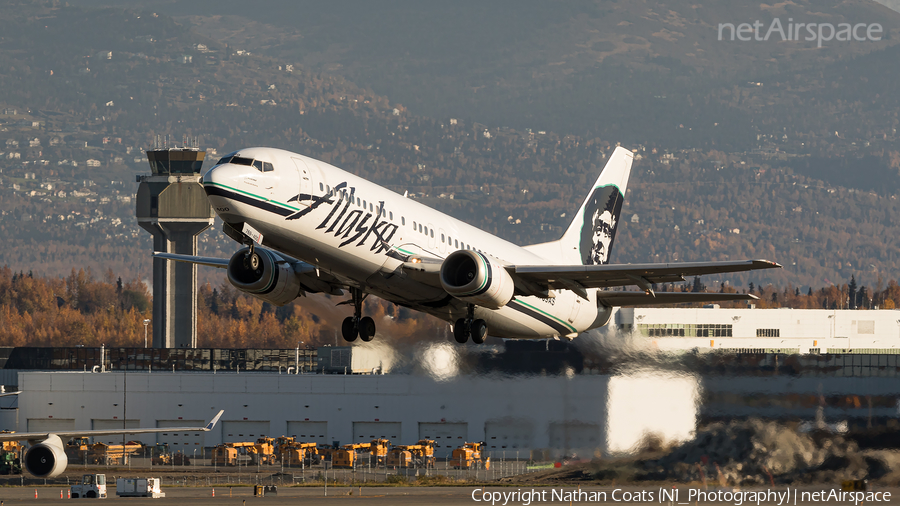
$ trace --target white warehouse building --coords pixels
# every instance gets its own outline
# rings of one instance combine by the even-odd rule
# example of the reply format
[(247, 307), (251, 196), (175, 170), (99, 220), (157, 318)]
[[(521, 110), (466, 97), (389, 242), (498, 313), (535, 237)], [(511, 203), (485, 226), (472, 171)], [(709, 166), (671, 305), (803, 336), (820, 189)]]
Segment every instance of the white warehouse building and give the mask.
[(614, 322), (620, 337), (630, 338), (633, 343), (664, 351), (703, 349), (770, 350), (788, 353), (845, 353), (851, 350), (855, 352), (888, 353), (893, 349), (900, 349), (900, 310), (856, 310), (776, 309), (725, 309), (712, 305), (704, 308), (621, 308), (615, 313)]
[[(5, 428), (21, 431), (52, 431), (130, 427), (200, 427), (220, 409), (226, 410), (219, 425), (209, 433), (166, 433), (128, 437), (148, 444), (165, 443), (188, 454), (224, 442), (253, 440), (262, 436), (294, 435), (299, 441), (343, 444), (387, 437), (393, 444), (412, 444), (421, 439), (435, 439), (437, 457), (443, 458), (466, 441), (484, 441), (491, 456), (529, 458), (531, 450), (546, 450), (554, 457), (575, 453), (581, 456), (627, 452), (653, 433), (668, 442), (688, 440), (697, 426), (698, 379), (689, 376), (669, 377), (651, 374), (612, 377), (604, 375), (536, 376), (456, 376), (448, 380), (418, 375), (331, 375), (327, 374), (120, 372), (19, 372), (19, 405), (15, 417), (6, 413)], [(99, 441), (122, 442), (121, 436), (95, 438)]]

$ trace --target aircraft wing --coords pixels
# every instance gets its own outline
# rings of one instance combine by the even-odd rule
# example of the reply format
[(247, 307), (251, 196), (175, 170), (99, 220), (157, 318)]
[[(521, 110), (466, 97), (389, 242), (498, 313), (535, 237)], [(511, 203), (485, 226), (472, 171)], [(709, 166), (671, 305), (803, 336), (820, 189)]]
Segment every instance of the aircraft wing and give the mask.
[(225, 259), (213, 257), (194, 256), (190, 255), (177, 254), (158, 252), (153, 252), (153, 258), (161, 258), (165, 259), (193, 263), (220, 268), (227, 268), (230, 259)]
[(513, 276), (550, 289), (568, 289), (579, 292), (587, 288), (600, 288), (620, 286), (638, 286), (649, 292), (652, 284), (684, 281), (686, 277), (720, 273), (738, 272), (761, 269), (782, 268), (779, 264), (765, 260), (744, 260), (742, 261), (667, 263), (645, 264), (570, 265), (512, 265), (505, 267)]
[[(295, 273), (304, 289), (311, 292), (323, 292), (335, 295), (341, 295), (342, 293), (339, 287), (346, 285), (329, 272), (320, 271), (314, 265), (288, 257), (281, 253), (277, 253), (288, 262)], [(152, 257), (182, 262), (191, 263), (219, 268), (227, 268), (230, 260), (220, 258), (158, 252), (154, 252)]]
[(220, 410), (204, 427), (197, 427), (138, 429), (92, 430), (69, 431), (9, 433), (0, 433), (0, 442), (7, 441), (22, 441), (26, 440), (35, 441), (47, 439), (51, 435), (57, 435), (64, 441), (69, 438), (78, 437), (87, 437), (107, 435), (128, 434), (160, 433), (165, 432), (205, 432), (210, 431), (215, 427), (225, 410)]
[(665, 305), (686, 303), (705, 302), (718, 302), (742, 300), (755, 300), (759, 298), (751, 294), (708, 293), (676, 292), (658, 292), (653, 295), (644, 292), (604, 291), (598, 291), (597, 296), (598, 302), (604, 305), (620, 307), (626, 306)]

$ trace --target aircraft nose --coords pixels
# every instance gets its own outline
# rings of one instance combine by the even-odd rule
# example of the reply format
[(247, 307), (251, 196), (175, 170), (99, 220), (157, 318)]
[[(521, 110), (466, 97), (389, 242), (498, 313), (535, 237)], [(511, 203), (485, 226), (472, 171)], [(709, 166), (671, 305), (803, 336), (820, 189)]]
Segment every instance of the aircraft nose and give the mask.
[(222, 188), (223, 187), (233, 187), (235, 178), (239, 169), (233, 165), (227, 163), (211, 167), (202, 177), (202, 183), (208, 194), (209, 188), (214, 187)]

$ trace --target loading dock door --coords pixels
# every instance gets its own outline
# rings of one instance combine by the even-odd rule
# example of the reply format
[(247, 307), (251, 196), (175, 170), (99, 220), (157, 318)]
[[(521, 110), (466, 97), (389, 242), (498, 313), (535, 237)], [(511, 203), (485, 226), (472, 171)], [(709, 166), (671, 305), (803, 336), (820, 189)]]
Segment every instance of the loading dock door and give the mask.
[[(171, 452), (176, 452), (180, 451), (184, 453), (193, 455), (193, 450), (198, 449), (197, 454), (201, 454), (201, 450), (205, 445), (205, 432), (164, 432), (157, 434), (157, 442), (161, 444), (168, 444)], [(199, 427), (203, 426), (208, 422), (201, 420), (157, 420), (157, 428), (180, 427)]]
[(223, 442), (233, 442), (250, 441), (254, 442), (259, 438), (265, 436), (269, 436), (269, 422), (251, 421), (224, 421), (222, 424), (223, 437), (222, 438)]
[[(31, 418), (27, 420), (27, 432), (49, 432), (70, 431), (74, 431), (75, 427), (75, 419), (60, 419)], [(65, 444), (67, 441), (63, 441)]]
[(485, 422), (485, 443), (491, 456), (497, 458), (504, 456), (510, 458), (518, 456), (525, 458), (529, 457), (533, 442), (534, 429), (532, 422), (516, 420), (498, 420)]
[(414, 444), (414, 442), (406, 443), (400, 441), (401, 429), (401, 422), (353, 422), (353, 443), (363, 443), (382, 438), (390, 440), (392, 445), (407, 444)]
[(601, 445), (600, 438), (600, 430), (599, 426), (595, 424), (575, 423), (551, 423), (549, 429), (549, 440), (551, 449), (559, 452), (559, 455), (566, 454), (570, 456), (574, 454), (581, 458), (592, 458), (596, 450), (600, 449)]
[(321, 421), (287, 421), (287, 435), (295, 437), (297, 442), (311, 442), (327, 444), (331, 444), (327, 431), (327, 422)]
[(441, 459), (452, 456), (452, 450), (461, 446), (466, 442), (468, 431), (467, 423), (435, 423), (419, 422), (419, 439), (429, 439), (435, 441), (435, 454), (436, 458)]

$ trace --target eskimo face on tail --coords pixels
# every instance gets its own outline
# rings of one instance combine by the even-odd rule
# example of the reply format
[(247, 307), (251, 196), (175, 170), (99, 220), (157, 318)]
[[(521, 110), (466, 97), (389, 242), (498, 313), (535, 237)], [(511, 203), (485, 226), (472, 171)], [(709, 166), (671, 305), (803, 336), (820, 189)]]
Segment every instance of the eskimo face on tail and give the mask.
[(623, 200), (623, 195), (616, 186), (608, 185), (595, 188), (587, 202), (583, 214), (583, 222), (580, 245), (581, 260), (584, 265), (592, 265), (607, 264), (609, 260), (609, 253), (614, 241)]

